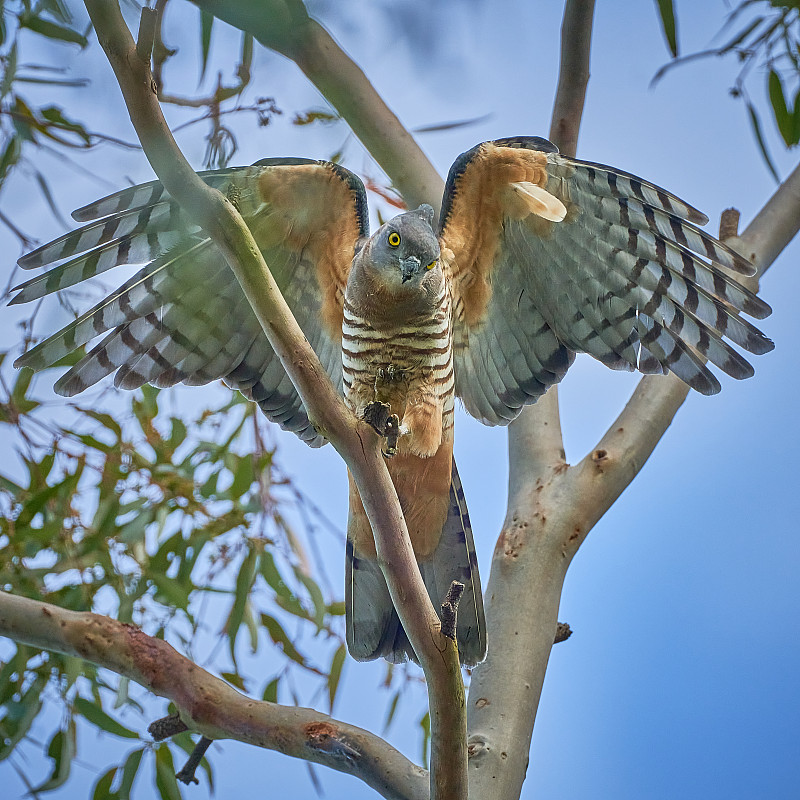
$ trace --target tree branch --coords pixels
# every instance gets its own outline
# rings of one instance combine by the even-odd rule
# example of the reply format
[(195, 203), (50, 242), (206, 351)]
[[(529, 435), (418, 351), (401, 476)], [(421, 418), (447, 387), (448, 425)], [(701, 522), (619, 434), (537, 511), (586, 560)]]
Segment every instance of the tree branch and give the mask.
[(757, 277), (760, 278), (774, 262), (778, 256), (800, 230), (800, 164), (798, 164), (786, 180), (782, 183), (741, 235), (728, 243), (751, 261), (757, 268)]
[[(518, 798), (524, 776), (531, 731), (549, 654), (563, 580), (571, 560), (590, 530), (638, 473), (671, 422), (690, 389), (673, 375), (644, 377), (626, 407), (594, 449), (575, 467), (552, 465), (548, 473), (536, 473), (534, 485), (522, 475), (514, 476), (514, 466), (532, 463), (547, 467), (547, 459), (532, 460), (523, 436), (513, 431), (510, 452), (512, 472), (508, 514), (495, 552), (488, 590), (487, 623), (494, 637), (514, 644), (514, 651), (504, 650), (502, 661), (491, 658), (474, 672), (468, 708), (471, 787), (481, 796)], [(800, 228), (800, 165), (779, 188), (742, 235), (727, 241), (755, 263), (761, 276)], [(520, 428), (530, 440), (537, 435), (532, 424)], [(559, 93), (555, 107), (562, 110), (569, 105)], [(579, 105), (573, 105), (573, 113), (579, 115)], [(757, 289), (756, 281), (748, 288)]]
[(199, 179), (181, 153), (161, 113), (148, 63), (141, 60), (116, 2), (84, 0), (96, 33), (113, 69), (146, 156), (168, 192), (209, 235), (229, 263), (267, 337), (298, 392), (316, 428), (328, 438), (346, 462), (354, 478), (375, 536), (377, 555), (393, 601), (424, 672), (428, 686), (433, 747), (431, 761), (431, 797), (445, 797), (449, 791), (466, 795), (466, 758), (463, 689), (457, 653), (450, 640), (441, 633), (439, 619), (431, 603), (419, 571), (396, 494), (378, 446), (379, 439), (369, 425), (355, 418), (337, 393), (286, 304), (246, 224), (230, 202)]
[(46, 603), (0, 591), (0, 634), (28, 645), (81, 658), (129, 678), (156, 694), (173, 702), (178, 709), (182, 720), (192, 729), (211, 739), (233, 739), (323, 765), (358, 777), (385, 797), (397, 800), (428, 800), (428, 774), (409, 761), (380, 737), (307, 708), (289, 707), (249, 698), (178, 653), (165, 641), (147, 635), (134, 625), (124, 624), (101, 615), (68, 611)]
[[(576, 153), (578, 134), (590, 72), (590, 51), (594, 4), (594, 0), (569, 0), (566, 5), (561, 30), (561, 57), (558, 83), (552, 116), (549, 137), (565, 155), (572, 156)], [(514, 494), (520, 489), (519, 482), (545, 476), (549, 470), (565, 460), (558, 400), (558, 386), (553, 386), (537, 403), (524, 409), (518, 418), (509, 426), (510, 472), (509, 509), (515, 506)]]
[(590, 63), (591, 39), (595, 0), (567, 0), (561, 30), (561, 51), (559, 77), (551, 120), (550, 138), (559, 148), (561, 152), (569, 156), (575, 156), (587, 85), (590, 75)]
[(439, 210), (444, 186), (442, 179), (414, 139), (376, 91), (363, 72), (341, 48), (324, 28), (309, 16), (300, 0), (248, 0), (232, 3), (227, 0), (191, 0), (198, 6), (235, 27), (250, 33), (262, 44), (295, 62), (308, 78), (346, 121), (368, 151), (390, 178), (411, 209), (424, 202)]
[[(526, 409), (509, 428), (509, 495), (507, 515), (495, 549), (486, 595), (486, 618), (492, 641), (503, 642), (502, 654), (490, 645), (488, 660), (474, 669), (468, 703), (468, 739), (470, 758), (470, 787), (477, 797), (518, 798), (526, 773), (534, 723), (549, 656), (557, 632), (560, 595), (569, 562), (559, 536), (559, 520), (570, 506), (564, 480), (567, 474), (556, 387), (552, 387), (536, 404)], [(588, 78), (594, 0), (568, 0), (563, 17), (560, 72), (549, 137), (568, 155), (574, 155)]]

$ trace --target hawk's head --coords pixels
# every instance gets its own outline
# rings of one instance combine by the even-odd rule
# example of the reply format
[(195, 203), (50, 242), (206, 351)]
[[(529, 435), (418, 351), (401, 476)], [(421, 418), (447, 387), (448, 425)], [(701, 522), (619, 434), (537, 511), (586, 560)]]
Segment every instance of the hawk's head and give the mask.
[(419, 286), (431, 272), (438, 268), (440, 255), (439, 242), (432, 229), (433, 217), (433, 208), (425, 203), (417, 209), (400, 215), (385, 223), (369, 240), (365, 254), (368, 258), (371, 266), (382, 273), (381, 277), (391, 287), (399, 286), (413, 289)]

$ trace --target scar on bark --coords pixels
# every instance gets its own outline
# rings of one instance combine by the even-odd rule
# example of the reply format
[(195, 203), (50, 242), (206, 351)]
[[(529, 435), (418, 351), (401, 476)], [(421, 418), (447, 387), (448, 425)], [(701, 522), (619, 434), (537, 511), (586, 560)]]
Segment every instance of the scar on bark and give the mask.
[[(197, 743), (182, 769), (175, 775), (176, 779), (187, 785), (200, 783), (195, 773), (212, 741), (204, 735)], [(172, 714), (154, 721), (148, 728), (148, 732), (157, 742), (189, 730), (188, 726), (183, 722), (177, 714)]]
[(441, 630), (443, 634), (455, 642), (456, 637), (457, 617), (457, 611), (459, 603), (466, 586), (462, 583), (454, 580), (451, 585), (441, 606)]

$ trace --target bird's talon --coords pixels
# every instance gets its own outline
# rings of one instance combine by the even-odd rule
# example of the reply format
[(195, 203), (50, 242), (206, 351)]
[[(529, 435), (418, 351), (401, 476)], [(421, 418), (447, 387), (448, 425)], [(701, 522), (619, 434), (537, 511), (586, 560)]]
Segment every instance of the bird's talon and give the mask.
[(387, 436), (387, 426), (391, 416), (391, 409), (389, 404), (377, 401), (373, 401), (366, 406), (361, 417), (377, 432), (379, 436)]
[(387, 457), (391, 457), (397, 454), (398, 450), (398, 439), (401, 434), (399, 419), (396, 414), (392, 414), (387, 420), (385, 428), (386, 445), (382, 452)]

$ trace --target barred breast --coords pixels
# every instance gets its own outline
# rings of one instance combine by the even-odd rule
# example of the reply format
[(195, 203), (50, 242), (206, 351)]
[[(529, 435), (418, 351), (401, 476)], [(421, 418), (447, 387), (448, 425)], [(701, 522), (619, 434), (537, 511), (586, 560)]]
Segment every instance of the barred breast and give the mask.
[[(408, 435), (401, 438), (401, 449), (413, 448), (415, 440), (429, 439), (437, 448), (441, 441), (452, 437), (454, 394), (451, 305), (450, 293), (443, 282), (430, 315), (399, 321), (365, 319), (345, 297), (342, 336), (342, 358), (344, 391), (349, 407), (359, 416), (368, 403), (375, 401), (387, 403), (408, 429)], [(436, 430), (422, 430), (431, 426)]]

